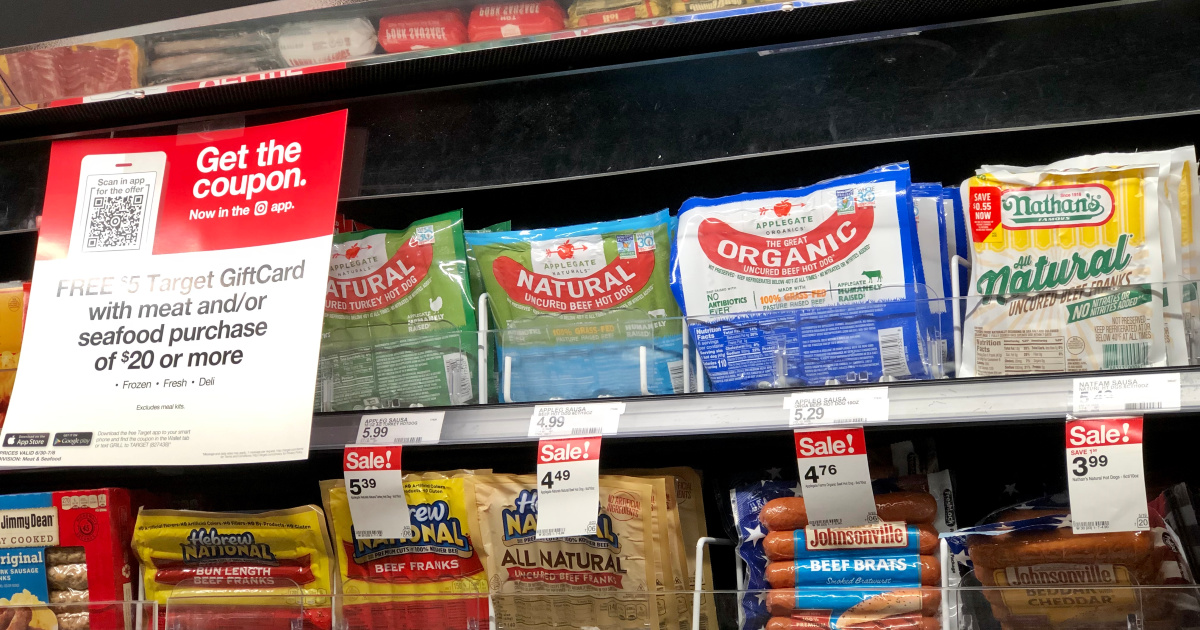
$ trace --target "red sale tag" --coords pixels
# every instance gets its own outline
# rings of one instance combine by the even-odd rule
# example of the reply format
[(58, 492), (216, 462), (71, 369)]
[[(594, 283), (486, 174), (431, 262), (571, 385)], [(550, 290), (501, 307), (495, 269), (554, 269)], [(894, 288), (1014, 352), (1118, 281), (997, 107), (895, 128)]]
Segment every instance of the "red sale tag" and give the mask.
[(599, 500), (599, 457), (602, 437), (598, 436), (573, 438), (543, 439), (539, 441), (537, 461), (538, 493), (538, 515), (536, 539), (540, 540), (568, 536), (592, 535), (596, 533)]
[(801, 488), (810, 525), (818, 527), (847, 527), (877, 522), (878, 518), (870, 480), (863, 428), (850, 428), (794, 431), (798, 467), (801, 477)]
[(412, 535), (410, 515), (404, 491), (401, 464), (402, 446), (347, 446), (344, 451), (343, 466), (347, 495), (356, 537), (362, 539), (385, 539), (408, 538)]
[(997, 187), (970, 187), (969, 192), (969, 203), (967, 211), (968, 222), (971, 229), (973, 242), (978, 243), (990, 242), (987, 238), (994, 233), (1001, 220), (1001, 190)]
[(1066, 423), (1066, 457), (1073, 532), (1078, 533), (1097, 533), (1149, 530), (1142, 448), (1142, 417), (1100, 419), (1070, 420)]

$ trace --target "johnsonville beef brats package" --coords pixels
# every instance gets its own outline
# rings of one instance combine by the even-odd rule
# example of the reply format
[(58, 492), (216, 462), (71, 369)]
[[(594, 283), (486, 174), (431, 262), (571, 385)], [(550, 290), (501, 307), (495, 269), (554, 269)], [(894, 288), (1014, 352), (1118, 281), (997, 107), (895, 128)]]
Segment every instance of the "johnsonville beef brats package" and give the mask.
[(930, 315), (917, 243), (908, 166), (894, 165), (858, 175), (834, 179), (807, 188), (746, 194), (717, 199), (692, 198), (682, 206), (672, 252), (672, 287), (684, 310), (703, 365), (716, 390), (855, 382), (931, 377), (927, 356), (936, 322)]
[(1141, 586), (1192, 584), (1192, 572), (1180, 551), (1179, 540), (1150, 503), (1148, 528), (1144, 531), (1090, 534), (1073, 534), (1071, 515), (1064, 504), (1053, 497), (1011, 507), (985, 519), (984, 524), (945, 535), (952, 555), (985, 587), (997, 587), (983, 592), (990, 605), (992, 615), (1006, 629), (1040, 627), (1054, 630), (1097, 629), (1122, 629), (1130, 627), (1162, 628), (1196, 627), (1198, 607), (1194, 590), (1135, 588)]
[(655, 560), (651, 488), (649, 484), (600, 476), (598, 528), (595, 535), (536, 541), (538, 505), (537, 483), (534, 475), (476, 475), (466, 480), (467, 495), (475, 497), (476, 509), (469, 511), (470, 527), (484, 563), (497, 627), (516, 630), (553, 630), (588, 627), (603, 630), (642, 630), (659, 627), (661, 619), (654, 594)]
[(104, 489), (0, 496), (0, 626), (15, 630), (125, 630), (133, 620), (126, 617), (127, 608), (118, 603), (134, 599), (130, 578), (133, 564), (128, 545), (132, 524), (129, 495), (124, 489)]
[(467, 513), (475, 508), (473, 496), (467, 503), (462, 479), (452, 473), (405, 474), (404, 491), (409, 507), (413, 534), (408, 539), (360, 539), (355, 536), (344, 480), (325, 481), (321, 484), (337, 555), (343, 615), (349, 628), (365, 630), (477, 630), (486, 626), (488, 619), (487, 580), (467, 522)]
[(682, 343), (680, 314), (668, 282), (669, 246), (668, 213), (664, 212), (622, 220), (551, 229), (467, 234), (467, 238), (478, 262), (492, 313), (498, 327), (499, 365), (503, 402), (641, 395), (641, 369), (644, 361), (648, 394), (667, 394), (682, 391)]
[(1000, 170), (978, 174), (964, 182), (960, 190), (969, 223), (974, 250), (968, 315), (964, 326), (963, 357), (960, 376), (992, 376), (1033, 373), (1137, 368), (1167, 365), (1163, 300), (1164, 260), (1159, 208), (1159, 168), (1135, 166), (1082, 170), (1048, 168), (1018, 172)]
[(469, 286), (461, 213), (456, 211), (421, 220), (401, 231), (373, 230), (335, 235), (330, 267), (315, 409), (327, 411), (462, 404), (472, 401), (477, 341), (475, 311)]
[(140, 510), (134, 529), (132, 546), (141, 563), (145, 598), (163, 605), (188, 603), (185, 598), (202, 597), (205, 603), (213, 603), (216, 596), (233, 596), (219, 599), (221, 605), (236, 608), (240, 619), (266, 621), (293, 616), (302, 599), (305, 630), (328, 630), (331, 626), (332, 563), (324, 514), (319, 507), (310, 505), (286, 510), (257, 513), (226, 513), (177, 510)]

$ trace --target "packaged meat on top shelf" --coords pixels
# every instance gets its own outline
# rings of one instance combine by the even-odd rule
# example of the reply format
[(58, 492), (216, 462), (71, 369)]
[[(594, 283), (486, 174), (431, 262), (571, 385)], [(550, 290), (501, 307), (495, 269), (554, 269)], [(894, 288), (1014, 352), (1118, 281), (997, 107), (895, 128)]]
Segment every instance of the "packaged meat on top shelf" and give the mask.
[(670, 13), (671, 9), (668, 0), (577, 0), (568, 7), (568, 24), (569, 28), (591, 27), (632, 20), (656, 17)]
[(474, 42), (558, 31), (565, 27), (566, 14), (556, 0), (521, 0), (523, 1), (480, 5), (472, 9), (468, 22), (468, 34), (470, 41)]
[[(3, 535), (0, 539), (0, 619), (21, 620), (25, 623), (9, 627), (41, 630), (123, 630), (130, 627), (127, 608), (119, 603), (131, 599), (131, 568), (133, 564), (129, 549), (132, 521), (129, 493), (122, 489), (105, 489), (8, 495), (0, 496), (0, 519)], [(42, 542), (16, 545), (10, 542), (19, 539)]]
[(281, 27), (277, 36), (279, 53), (289, 66), (315, 65), (347, 60), (372, 54), (376, 51), (377, 37), (375, 27), (365, 17), (290, 23)]
[(385, 16), (379, 20), (379, 43), (387, 53), (396, 53), (461, 44), (468, 41), (466, 24), (459, 9), (440, 10)]
[(144, 84), (152, 85), (274, 70), (284, 67), (274, 37), (274, 29), (242, 29), (234, 27), (217, 27), (203, 30), (160, 34), (146, 36), (144, 49), (148, 63), (143, 74)]
[(970, 294), (980, 299), (970, 301), (964, 330), (962, 376), (974, 376), (1132, 368), (1190, 364), (1182, 306), (1194, 301), (1184, 294), (1183, 271), (1191, 249), (1183, 249), (1182, 227), (1192, 229), (1194, 170), (1193, 150), (1087, 156), (1036, 168), (985, 167), (960, 188), (974, 246)]
[(15, 382), (16, 369), (19, 363), (22, 340), (25, 307), (29, 287), (28, 283), (15, 282), (0, 284), (0, 427), (2, 427)]
[[(1162, 502), (1149, 503), (1150, 527), (1144, 531), (1091, 534), (1073, 534), (1071, 517), (1065, 496), (1057, 495), (1004, 508), (983, 519), (981, 525), (960, 530), (946, 537), (954, 558), (962, 565), (963, 585), (981, 584), (993, 618), (1006, 630), (1033, 627), (1055, 630), (1126, 628), (1132, 615), (1139, 620), (1138, 628), (1157, 629), (1195, 627), (1200, 609), (1194, 590), (1141, 588), (1157, 585), (1194, 583), (1191, 570), (1181, 552), (1178, 537), (1166, 525), (1157, 508)], [(963, 614), (988, 614), (962, 605)]]
[(679, 228), (672, 246), (672, 287), (685, 312), (702, 364), (716, 391), (937, 377), (929, 358), (939, 321), (933, 317), (918, 247), (908, 165), (902, 163), (797, 189), (746, 194), (716, 199), (692, 198), (679, 211)]
[(127, 90), (139, 86), (140, 54), (137, 44), (132, 39), (114, 39), (105, 41), (12, 53), (0, 56), (0, 75), (5, 83), (4, 105), (31, 105), (47, 104), (54, 100)]
[(476, 316), (470, 288), (460, 210), (417, 221), (403, 231), (373, 230), (336, 234), (331, 258), (315, 409), (326, 411), (397, 407), (464, 404), (472, 401), (474, 391), (476, 339)]
[[(491, 311), (499, 328), (496, 339), (503, 402), (682, 392), (682, 341), (678, 307), (670, 292), (668, 277), (668, 214), (665, 210), (652, 215), (569, 227), (466, 235), (479, 264)], [(646, 392), (642, 391), (642, 365), (646, 370)]]

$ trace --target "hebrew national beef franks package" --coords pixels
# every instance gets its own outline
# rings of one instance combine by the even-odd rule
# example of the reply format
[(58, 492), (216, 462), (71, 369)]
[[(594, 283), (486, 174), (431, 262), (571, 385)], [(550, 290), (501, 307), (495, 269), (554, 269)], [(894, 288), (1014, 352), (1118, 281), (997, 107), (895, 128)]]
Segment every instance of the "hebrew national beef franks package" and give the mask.
[(477, 509), (468, 512), (479, 551), (484, 560), (497, 628), (516, 630), (553, 630), (588, 627), (600, 630), (644, 630), (658, 625), (660, 619), (653, 594), (656, 552), (652, 542), (651, 490), (648, 484), (600, 477), (597, 534), (536, 541), (538, 493), (535, 475), (476, 475), (466, 480), (467, 494), (474, 495)]
[(1080, 170), (1039, 169), (1020, 172), (998, 171), (979, 174), (965, 181), (960, 189), (974, 248), (971, 291), (963, 334), (961, 377), (1167, 366), (1162, 299), (1163, 259), (1158, 206), (1158, 168), (1137, 166)]
[[(331, 560), (325, 518), (320, 508), (311, 505), (285, 510), (253, 514), (141, 509), (134, 528), (133, 548), (141, 563), (145, 598), (167, 607), (173, 598), (206, 596), (232, 596), (220, 600), (222, 605), (235, 607), (244, 612), (239, 618), (266, 620), (295, 614), (299, 600), (303, 599), (305, 630), (326, 630), (331, 627)], [(187, 600), (174, 599), (175, 605)]]
[(682, 339), (678, 308), (671, 294), (668, 279), (669, 248), (668, 215), (665, 210), (653, 215), (553, 229), (467, 234), (467, 238), (478, 261), (492, 313), (500, 331), (498, 340), (503, 402), (641, 395), (641, 368), (644, 356), (649, 394), (682, 392)]
[(717, 199), (692, 198), (682, 205), (672, 256), (672, 287), (686, 314), (702, 363), (716, 390), (724, 390), (880, 380), (884, 375), (898, 379), (931, 377), (926, 357), (935, 321), (930, 315), (917, 246), (908, 165), (893, 165), (859, 175), (834, 179), (806, 188), (746, 194)]
[(477, 345), (475, 311), (470, 295), (460, 210), (418, 221), (401, 231), (373, 230), (335, 235), (327, 291), (316, 409), (326, 411), (463, 404), (473, 399), (474, 352)]
[(342, 611), (349, 628), (364, 630), (472, 630), (486, 626), (488, 616), (487, 583), (483, 566), (468, 529), (467, 512), (474, 509), (474, 498), (468, 504), (465, 500), (463, 480), (444, 473), (405, 474), (404, 490), (413, 526), (413, 536), (407, 539), (360, 539), (355, 536), (344, 480), (321, 482), (325, 504), (331, 523), (339, 569), (340, 589), (343, 595)]

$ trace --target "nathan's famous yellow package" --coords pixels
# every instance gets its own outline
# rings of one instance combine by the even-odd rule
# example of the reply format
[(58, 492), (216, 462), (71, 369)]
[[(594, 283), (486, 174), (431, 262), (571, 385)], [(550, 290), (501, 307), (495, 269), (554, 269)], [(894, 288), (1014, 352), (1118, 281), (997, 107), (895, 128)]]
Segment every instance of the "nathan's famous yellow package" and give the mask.
[(344, 480), (322, 482), (323, 499), (331, 522), (338, 563), (343, 615), (349, 628), (360, 630), (473, 630), (486, 627), (488, 621), (487, 582), (467, 524), (468, 504), (465, 499), (463, 479), (453, 473), (419, 473), (404, 475), (404, 490), (414, 534), (406, 539), (359, 539), (355, 537)]
[(1163, 258), (1160, 230), (1158, 167), (1131, 167), (984, 172), (965, 181), (960, 190), (973, 244), (970, 297), (964, 331), (963, 376), (981, 376), (1166, 366), (1162, 300)]
[[(324, 514), (317, 506), (310, 505), (290, 509), (253, 514), (141, 509), (135, 524), (132, 545), (142, 567), (145, 597), (163, 606), (190, 603), (214, 603), (238, 607), (241, 613), (257, 607), (264, 623), (276, 615), (282, 619), (295, 614), (298, 604), (303, 601), (305, 628), (325, 630), (331, 627), (331, 559)], [(236, 595), (215, 600), (214, 595)]]
[(649, 484), (601, 478), (599, 485), (599, 508), (596, 534), (536, 541), (538, 494), (535, 475), (478, 475), (465, 479), (468, 496), (474, 495), (477, 509), (469, 512), (471, 527), (488, 576), (489, 590), (497, 627), (512, 630), (544, 630), (587, 627), (602, 630), (644, 630), (658, 625), (653, 597), (655, 568), (650, 488)]
[[(654, 580), (655, 590), (661, 593), (676, 590), (675, 575), (672, 564), (669, 534), (669, 519), (666, 498), (665, 480), (662, 476), (642, 477), (611, 475), (602, 475), (603, 480), (643, 483), (650, 486), (652, 535), (653, 547), (655, 551)], [(664, 594), (655, 598), (659, 630), (677, 630), (679, 614), (675, 597)]]

